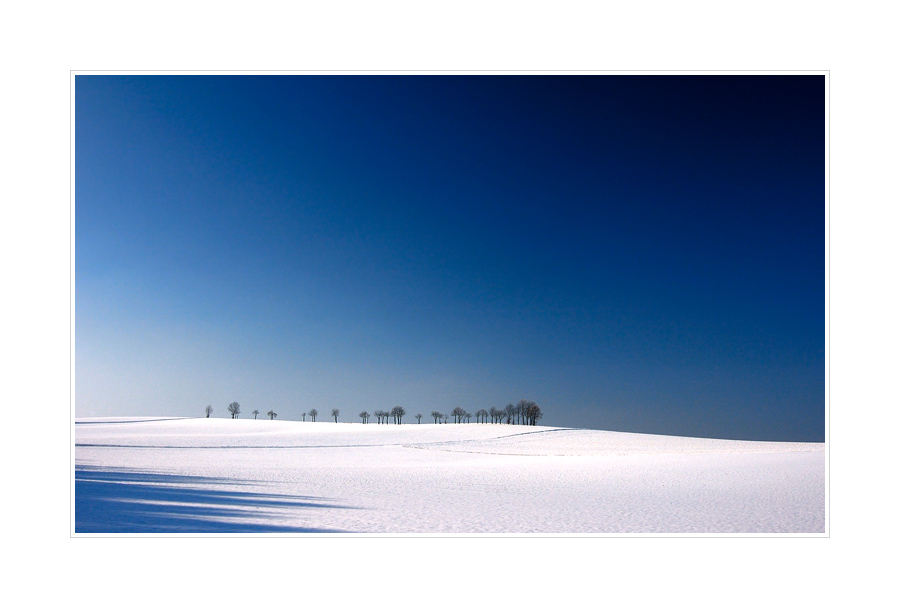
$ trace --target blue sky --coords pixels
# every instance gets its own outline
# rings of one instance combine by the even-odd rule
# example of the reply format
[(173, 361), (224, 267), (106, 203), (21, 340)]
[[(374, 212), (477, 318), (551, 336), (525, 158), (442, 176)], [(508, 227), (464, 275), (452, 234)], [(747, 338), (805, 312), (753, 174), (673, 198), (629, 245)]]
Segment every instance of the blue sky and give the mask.
[(304, 410), (340, 408), (343, 421), (358, 421), (357, 413), (402, 405), (412, 414), (463, 407), (471, 412), (528, 398), (541, 404), (547, 425), (734, 438), (823, 441), (825, 430), (825, 78), (821, 76), (76, 76), (75, 93), (75, 415), (201, 415), (207, 403), (222, 417), (229, 402), (240, 401), (244, 412), (276, 410), (280, 419), (297, 419)]

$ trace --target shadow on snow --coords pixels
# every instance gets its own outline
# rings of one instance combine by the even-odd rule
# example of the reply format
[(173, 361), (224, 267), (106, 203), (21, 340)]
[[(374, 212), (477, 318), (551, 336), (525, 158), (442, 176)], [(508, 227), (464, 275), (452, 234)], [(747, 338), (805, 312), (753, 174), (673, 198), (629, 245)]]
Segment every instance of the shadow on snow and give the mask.
[[(314, 497), (292, 496), (236, 491), (232, 488), (241, 483), (234, 480), (192, 476), (172, 475), (123, 469), (75, 466), (75, 533), (321, 533), (342, 531), (260, 523), (259, 519), (275, 517), (275, 509), (283, 515), (285, 511), (346, 507), (324, 503)], [(229, 490), (218, 490), (215, 485), (229, 485)]]

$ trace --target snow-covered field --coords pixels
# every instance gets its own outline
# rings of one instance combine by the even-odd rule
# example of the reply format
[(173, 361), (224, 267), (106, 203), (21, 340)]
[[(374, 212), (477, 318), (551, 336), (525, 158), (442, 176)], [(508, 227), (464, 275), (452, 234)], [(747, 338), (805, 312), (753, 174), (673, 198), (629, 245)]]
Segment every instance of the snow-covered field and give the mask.
[(426, 533), (654, 533), (783, 533), (826, 534), (826, 453), (825, 444), (733, 441), (551, 427), (480, 424), (375, 424), (228, 419), (86, 418), (74, 421), (74, 533)]

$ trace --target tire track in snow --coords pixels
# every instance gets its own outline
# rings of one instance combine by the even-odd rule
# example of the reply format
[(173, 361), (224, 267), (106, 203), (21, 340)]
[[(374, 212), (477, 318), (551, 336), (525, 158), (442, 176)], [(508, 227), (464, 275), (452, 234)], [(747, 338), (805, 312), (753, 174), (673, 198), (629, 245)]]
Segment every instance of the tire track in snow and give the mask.
[(547, 429), (538, 431), (532, 431), (474, 439), (470, 439), (434, 442), (357, 444), (319, 445), (210, 445), (206, 446), (186, 445), (137, 445), (102, 443), (75, 443), (75, 447), (94, 448), (130, 448), (153, 449), (311, 449), (346, 448), (397, 447), (428, 449), (429, 446), (456, 445), (476, 443), (529, 435), (542, 434), (561, 431), (575, 431), (579, 429)]
[(190, 418), (175, 418), (168, 417), (164, 418), (153, 418), (134, 420), (75, 420), (75, 425), (94, 425), (117, 424), (139, 424), (149, 422), (164, 422), (182, 420), (190, 420)]
[[(555, 428), (557, 429), (546, 429), (538, 431), (531, 431), (485, 438), (458, 440), (435, 442), (403, 444), (402, 447), (418, 449), (436, 449), (442, 451), (452, 452), (455, 450), (442, 450), (440, 446), (463, 446), (467, 444), (475, 444), (531, 435), (545, 434), (555, 432), (566, 432), (579, 431), (582, 429)], [(495, 452), (485, 452), (474, 450), (465, 452), (466, 453), (489, 454), (498, 455), (509, 455)]]
[(109, 444), (76, 443), (74, 447), (103, 448), (129, 448), (152, 449), (304, 449), (337, 448), (378, 447), (404, 447), (404, 444), (357, 444), (335, 445), (210, 445), (206, 446), (186, 445), (143, 445)]

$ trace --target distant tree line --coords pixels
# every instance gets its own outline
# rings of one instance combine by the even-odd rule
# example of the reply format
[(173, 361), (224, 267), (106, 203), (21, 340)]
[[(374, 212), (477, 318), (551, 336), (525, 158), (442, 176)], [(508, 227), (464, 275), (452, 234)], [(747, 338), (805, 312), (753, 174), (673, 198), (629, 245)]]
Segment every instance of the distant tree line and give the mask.
[[(511, 403), (502, 408), (492, 407), (488, 410), (482, 408), (475, 412), (474, 416), (477, 423), (534, 425), (543, 417), (542, 409), (533, 401), (522, 399), (515, 405)], [(392, 421), (396, 424), (402, 424), (402, 419), (408, 412), (401, 406), (396, 406), (389, 411), (378, 410), (373, 413), (378, 424), (388, 424)], [(450, 415), (455, 423), (469, 423), (474, 415), (459, 406), (450, 411)], [(241, 410), (239, 402), (232, 402), (227, 406), (227, 410), (231, 415), (232, 419), (238, 418)], [(442, 424), (447, 423), (449, 416), (438, 411), (432, 411), (431, 416), (436, 424)], [(315, 408), (301, 414), (303, 422), (308, 415), (313, 423), (317, 420), (318, 412)], [(358, 413), (363, 424), (367, 424), (371, 415), (366, 411)], [(340, 410), (336, 408), (331, 410), (331, 415), (336, 423), (339, 421)], [(265, 414), (273, 421), (278, 415), (273, 409)], [(213, 406), (209, 405), (204, 409), (208, 419), (213, 411)], [(423, 416), (418, 412), (415, 416), (419, 425)], [(252, 414), (255, 420), (259, 414), (259, 410), (253, 410)]]
[[(488, 410), (482, 409), (475, 412), (474, 416), (477, 423), (510, 424), (536, 425), (537, 421), (544, 417), (540, 407), (533, 401), (522, 399), (515, 405), (511, 403), (502, 408), (492, 407)], [(455, 423), (469, 423), (473, 415), (461, 407), (456, 407), (449, 413)], [(431, 414), (436, 424), (445, 423), (448, 417), (440, 412), (432, 410)]]
[[(238, 402), (232, 402), (226, 408), (232, 419), (240, 418), (239, 417), (242, 408)], [(209, 418), (214, 409), (211, 405), (207, 405), (205, 409), (206, 418)], [(272, 419), (277, 418), (277, 413), (271, 410), (266, 414)], [(251, 413), (256, 420), (260, 412), (255, 408)]]

